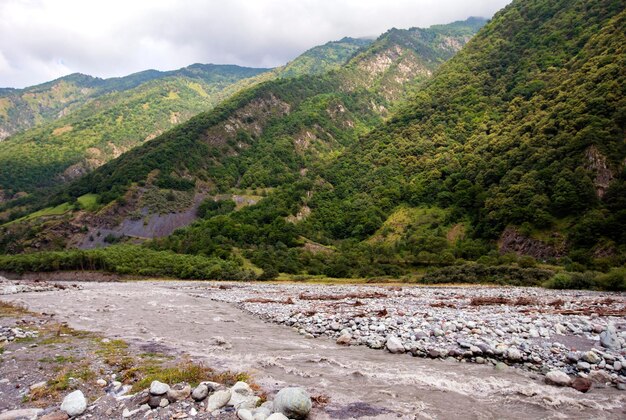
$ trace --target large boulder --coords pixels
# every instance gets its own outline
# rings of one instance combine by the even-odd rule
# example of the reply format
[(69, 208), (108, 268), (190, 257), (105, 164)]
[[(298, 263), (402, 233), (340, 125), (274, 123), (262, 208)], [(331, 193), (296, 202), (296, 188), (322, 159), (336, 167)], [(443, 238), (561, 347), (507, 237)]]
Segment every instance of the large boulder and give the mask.
[(65, 412), (68, 416), (73, 417), (78, 416), (82, 414), (86, 411), (87, 407), (87, 401), (84, 395), (81, 390), (76, 390), (66, 396), (63, 401), (61, 405), (61, 410)]
[(299, 420), (307, 417), (312, 407), (311, 399), (308, 393), (302, 388), (292, 387), (282, 389), (278, 392), (273, 402), (273, 406), (274, 412), (282, 414), (289, 418)]

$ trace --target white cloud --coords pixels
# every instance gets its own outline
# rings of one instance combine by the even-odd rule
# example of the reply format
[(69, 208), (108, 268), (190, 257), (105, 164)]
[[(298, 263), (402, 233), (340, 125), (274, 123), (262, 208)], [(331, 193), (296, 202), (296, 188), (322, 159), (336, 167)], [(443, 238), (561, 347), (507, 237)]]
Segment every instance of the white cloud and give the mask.
[(237, 64), (258, 67), (269, 67), (283, 64), (310, 47), (346, 36), (375, 36), (392, 27), (404, 28), (450, 22), (473, 16), (490, 16), (511, 0), (345, 0), (70, 0), (0, 0), (0, 87), (9, 86), (21, 87), (49, 80), (73, 72), (79, 72), (104, 77), (119, 76), (149, 68), (174, 69), (196, 62)]

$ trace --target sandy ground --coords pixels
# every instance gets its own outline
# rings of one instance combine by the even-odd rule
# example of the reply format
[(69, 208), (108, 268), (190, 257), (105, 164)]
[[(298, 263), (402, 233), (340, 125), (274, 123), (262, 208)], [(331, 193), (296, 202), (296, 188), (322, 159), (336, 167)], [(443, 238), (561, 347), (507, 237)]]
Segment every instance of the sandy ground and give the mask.
[(542, 377), (510, 368), (501, 372), (489, 366), (438, 360), (423, 359), (360, 347), (343, 347), (326, 338), (307, 339), (291, 328), (265, 322), (239, 309), (233, 304), (211, 300), (211, 293), (219, 291), (210, 283), (190, 282), (131, 282), (127, 283), (82, 283), (82, 290), (70, 289), (2, 296), (4, 300), (22, 303), (34, 311), (54, 314), (74, 328), (100, 332), (110, 337), (117, 337), (147, 345), (164, 345), (176, 351), (189, 353), (195, 359), (221, 369), (251, 372), (257, 382), (270, 393), (286, 385), (304, 385), (313, 395), (325, 394), (331, 398), (325, 409), (314, 412), (313, 419), (342, 418), (382, 419), (403, 418), (471, 419), (520, 418), (626, 418), (626, 393), (612, 388), (597, 388), (584, 395), (570, 388), (559, 388), (543, 384)]

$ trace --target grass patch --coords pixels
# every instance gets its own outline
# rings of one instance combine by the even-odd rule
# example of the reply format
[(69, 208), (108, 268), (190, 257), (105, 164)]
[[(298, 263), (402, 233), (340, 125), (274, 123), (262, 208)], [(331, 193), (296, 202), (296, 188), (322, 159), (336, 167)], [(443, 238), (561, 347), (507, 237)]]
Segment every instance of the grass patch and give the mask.
[(90, 194), (86, 194), (77, 198), (77, 202), (79, 203), (82, 209), (89, 211), (97, 211), (100, 207), (98, 201), (99, 195), (91, 193)]
[(3, 225), (3, 226), (7, 226), (19, 222), (26, 221), (34, 219), (41, 217), (50, 216), (57, 216), (62, 215), (72, 210), (72, 205), (66, 202), (59, 205), (55, 207), (49, 207), (32, 213), (28, 215), (18, 219), (16, 219)]

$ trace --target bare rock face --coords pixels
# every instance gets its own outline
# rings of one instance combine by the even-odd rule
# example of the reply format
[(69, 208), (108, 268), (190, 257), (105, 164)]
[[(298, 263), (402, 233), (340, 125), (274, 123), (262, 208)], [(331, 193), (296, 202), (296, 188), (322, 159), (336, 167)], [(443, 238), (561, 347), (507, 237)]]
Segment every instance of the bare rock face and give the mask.
[(559, 248), (536, 239), (525, 236), (512, 227), (507, 227), (502, 234), (499, 241), (499, 252), (503, 254), (511, 252), (520, 255), (528, 255), (540, 260), (544, 260), (550, 258), (557, 258), (563, 256), (565, 253), (565, 246), (559, 247)]
[(585, 153), (585, 169), (594, 173), (595, 173), (594, 185), (596, 189), (596, 193), (599, 198), (602, 198), (614, 177), (613, 173), (609, 167), (605, 156), (601, 154), (593, 144)]

